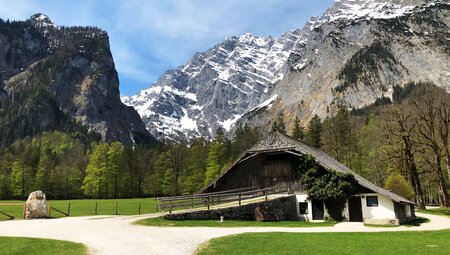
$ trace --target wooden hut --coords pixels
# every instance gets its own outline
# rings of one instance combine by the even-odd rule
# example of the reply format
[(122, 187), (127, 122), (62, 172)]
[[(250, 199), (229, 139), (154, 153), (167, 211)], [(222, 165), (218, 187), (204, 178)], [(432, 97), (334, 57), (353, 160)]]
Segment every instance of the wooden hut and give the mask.
[(266, 188), (281, 185), (290, 185), (297, 199), (298, 206), (296, 210), (299, 218), (306, 220), (321, 220), (328, 215), (322, 201), (309, 199), (306, 191), (301, 184), (296, 169), (300, 168), (300, 156), (310, 155), (317, 163), (328, 170), (353, 174), (359, 185), (360, 193), (349, 200), (344, 211), (345, 218), (350, 221), (362, 221), (375, 224), (399, 224), (415, 218), (414, 209), (415, 203), (376, 185), (367, 180), (319, 149), (310, 146), (290, 136), (276, 132), (272, 132), (264, 139), (246, 151), (225, 171), (200, 191), (201, 193), (223, 191), (234, 189), (251, 187)]

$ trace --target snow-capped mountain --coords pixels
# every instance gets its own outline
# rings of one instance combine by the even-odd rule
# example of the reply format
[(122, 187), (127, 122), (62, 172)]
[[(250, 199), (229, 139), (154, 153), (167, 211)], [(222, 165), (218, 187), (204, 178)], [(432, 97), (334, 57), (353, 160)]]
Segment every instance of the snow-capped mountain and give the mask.
[(305, 123), (316, 113), (323, 118), (334, 113), (338, 107), (358, 108), (372, 103), (379, 97), (392, 95), (393, 87), (411, 82), (428, 81), (450, 90), (450, 36), (449, 3), (436, 0), (336, 0), (323, 16), (311, 18), (304, 28), (289, 32), (278, 38), (258, 38), (248, 34), (227, 39), (206, 52), (196, 54), (186, 65), (166, 73), (150, 89), (144, 90), (135, 96), (121, 98), (125, 103), (137, 109), (151, 133), (160, 138), (164, 136), (189, 138), (200, 135), (211, 137), (219, 126), (231, 131), (236, 125), (247, 124), (268, 129), (275, 118), (282, 112), (288, 126), (296, 115)]
[(262, 96), (267, 92), (269, 86), (282, 78), (282, 69), (295, 42), (300, 39), (300, 30), (287, 32), (278, 38), (266, 37), (257, 37), (249, 33), (241, 36), (229, 38), (205, 52), (196, 54), (188, 63), (174, 70), (168, 71), (154, 84), (149, 88), (132, 97), (122, 97), (122, 101), (126, 104), (134, 107), (140, 114), (150, 132), (157, 137), (172, 136), (190, 139), (197, 136), (211, 137), (219, 127), (229, 130), (236, 121), (245, 113), (258, 105)]

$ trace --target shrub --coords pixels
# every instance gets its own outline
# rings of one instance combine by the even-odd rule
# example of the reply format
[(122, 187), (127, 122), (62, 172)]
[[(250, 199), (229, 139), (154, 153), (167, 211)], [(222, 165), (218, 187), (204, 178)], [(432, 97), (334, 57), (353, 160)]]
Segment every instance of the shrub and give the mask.
[(347, 200), (358, 192), (358, 184), (353, 175), (348, 173), (342, 173), (327, 169), (315, 162), (315, 160), (310, 156), (302, 158), (298, 172), (300, 176), (300, 181), (308, 191), (308, 196), (313, 199), (323, 200), (330, 216), (334, 220), (339, 221), (343, 221), (343, 212)]

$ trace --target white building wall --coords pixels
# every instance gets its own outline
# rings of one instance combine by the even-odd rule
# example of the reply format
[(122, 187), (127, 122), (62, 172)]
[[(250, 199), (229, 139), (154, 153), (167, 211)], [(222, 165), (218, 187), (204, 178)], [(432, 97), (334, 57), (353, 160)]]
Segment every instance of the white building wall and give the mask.
[[(297, 203), (297, 214), (300, 215), (300, 216), (302, 220), (311, 221), (312, 219), (312, 205), (311, 200), (308, 200), (308, 195), (306, 194), (299, 194), (301, 195), (296, 195)], [(307, 202), (308, 204), (308, 213), (306, 214), (300, 214), (299, 212), (299, 208), (298, 203), (300, 203), (301, 202)]]
[[(389, 198), (383, 195), (376, 193), (366, 193), (357, 195), (361, 197), (361, 204), (362, 208), (363, 220), (365, 223), (374, 224), (392, 224), (396, 219), (395, 214), (394, 205), (393, 201)], [(308, 200), (308, 194), (300, 194), (296, 195), (297, 203), (297, 214), (300, 215), (301, 219), (309, 221), (312, 220), (312, 205), (311, 200)], [(371, 207), (367, 207), (366, 196), (378, 196), (378, 206)], [(307, 201), (308, 205), (308, 214), (299, 214), (299, 210), (298, 203)], [(349, 219), (349, 210), (347, 202), (343, 212), (346, 221), (350, 220)], [(324, 207), (324, 215), (325, 217), (329, 216), (325, 206)]]
[[(367, 223), (378, 224), (378, 223), (382, 224), (389, 223), (396, 220), (394, 205), (394, 202), (389, 198), (383, 195), (376, 193), (368, 193), (364, 194), (360, 194), (361, 198), (363, 218), (364, 222)], [(369, 207), (367, 206), (366, 197), (369, 196), (378, 196), (378, 206)]]

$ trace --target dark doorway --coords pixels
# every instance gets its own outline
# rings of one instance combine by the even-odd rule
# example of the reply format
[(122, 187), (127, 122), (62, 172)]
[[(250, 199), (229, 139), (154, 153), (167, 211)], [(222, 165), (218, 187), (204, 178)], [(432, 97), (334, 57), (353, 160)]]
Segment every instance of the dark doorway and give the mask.
[(324, 218), (324, 208), (323, 201), (315, 199), (313, 199), (312, 202), (312, 211), (313, 215), (312, 216), (313, 220), (323, 220)]
[(359, 196), (356, 196), (349, 198), (348, 204), (349, 212), (349, 221), (352, 222), (361, 222), (363, 221), (362, 208), (361, 201), (361, 197)]

